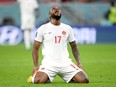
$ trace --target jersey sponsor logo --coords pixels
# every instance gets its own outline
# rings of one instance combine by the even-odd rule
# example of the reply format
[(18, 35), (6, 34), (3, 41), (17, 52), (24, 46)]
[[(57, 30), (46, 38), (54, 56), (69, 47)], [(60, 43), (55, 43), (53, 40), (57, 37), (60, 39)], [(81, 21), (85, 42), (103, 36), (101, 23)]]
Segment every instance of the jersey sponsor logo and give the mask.
[(48, 34), (51, 34), (53, 32), (48, 32)]
[(43, 33), (46, 34), (51, 34), (53, 32), (49, 32), (47, 33)]

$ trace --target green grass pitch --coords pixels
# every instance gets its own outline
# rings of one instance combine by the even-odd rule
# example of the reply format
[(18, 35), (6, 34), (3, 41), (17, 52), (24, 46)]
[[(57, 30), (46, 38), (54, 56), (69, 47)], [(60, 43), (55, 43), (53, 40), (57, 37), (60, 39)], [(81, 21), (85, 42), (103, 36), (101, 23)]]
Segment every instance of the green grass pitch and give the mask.
[[(116, 87), (116, 44), (104, 44), (86, 45), (78, 45), (79, 50), (80, 54), (81, 62), (83, 65), (87, 74), (88, 74), (90, 81), (90, 83), (88, 84), (70, 83), (68, 84), (63, 81), (60, 77), (56, 76), (52, 83), (42, 84), (31, 84), (26, 82), (27, 79), (30, 75), (33, 68), (32, 53), (30, 49), (30, 51), (26, 51), (23, 44), (19, 44), (21, 45), (13, 46), (0, 46), (0, 87)], [(69, 46), (70, 56), (74, 62), (76, 62), (75, 61), (72, 55)], [(39, 60), (39, 64), (40, 62), (42, 60)], [(40, 56), (41, 58), (41, 55)]]

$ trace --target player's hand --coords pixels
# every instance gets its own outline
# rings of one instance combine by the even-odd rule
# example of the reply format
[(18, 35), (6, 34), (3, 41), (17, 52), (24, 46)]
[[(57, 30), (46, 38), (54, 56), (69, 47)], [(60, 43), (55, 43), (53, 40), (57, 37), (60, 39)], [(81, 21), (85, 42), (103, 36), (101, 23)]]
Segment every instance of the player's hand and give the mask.
[(33, 75), (38, 71), (39, 67), (34, 67), (34, 69), (32, 71), (32, 75)]
[(79, 63), (77, 66), (84, 71), (85, 71), (82, 65), (82, 64)]

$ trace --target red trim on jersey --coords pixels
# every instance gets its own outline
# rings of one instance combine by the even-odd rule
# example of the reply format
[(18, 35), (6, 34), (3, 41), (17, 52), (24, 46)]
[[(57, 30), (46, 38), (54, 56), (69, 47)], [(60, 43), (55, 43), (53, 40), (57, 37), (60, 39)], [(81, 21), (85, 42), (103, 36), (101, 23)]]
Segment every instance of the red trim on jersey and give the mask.
[(72, 64), (69, 65), (71, 66), (77, 70), (78, 70), (77, 67), (76, 67)]

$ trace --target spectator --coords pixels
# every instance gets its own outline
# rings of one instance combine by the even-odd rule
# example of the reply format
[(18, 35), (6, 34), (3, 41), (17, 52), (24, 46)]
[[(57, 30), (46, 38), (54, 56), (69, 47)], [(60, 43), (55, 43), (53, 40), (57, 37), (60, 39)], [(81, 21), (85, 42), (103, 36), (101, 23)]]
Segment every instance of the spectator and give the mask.
[(5, 25), (14, 25), (14, 21), (12, 17), (5, 17), (2, 21), (2, 25), (4, 26)]
[(108, 20), (111, 21), (112, 24), (115, 25), (116, 25), (116, 8), (115, 3), (116, 2), (112, 1), (110, 3), (110, 8), (107, 12), (106, 15), (105, 15)]
[(39, 8), (38, 10), (39, 7), (38, 4), (36, 0), (18, 0), (20, 5), (21, 17), (21, 29), (23, 30), (24, 34), (24, 41), (25, 47), (28, 51), (31, 47), (31, 42), (30, 38), (32, 29), (36, 28), (35, 27), (35, 21), (38, 17), (39, 13), (38, 15)]

